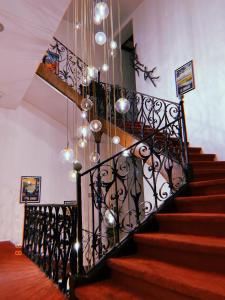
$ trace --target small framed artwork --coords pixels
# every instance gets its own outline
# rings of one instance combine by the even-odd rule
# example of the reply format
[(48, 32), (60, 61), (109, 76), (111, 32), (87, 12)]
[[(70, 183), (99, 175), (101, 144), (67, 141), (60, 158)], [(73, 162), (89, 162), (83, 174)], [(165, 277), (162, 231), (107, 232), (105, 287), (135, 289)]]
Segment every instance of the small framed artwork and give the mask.
[(195, 89), (194, 73), (193, 66), (193, 61), (189, 61), (189, 62), (182, 66), (176, 70), (175, 71), (175, 76), (176, 88), (177, 96), (183, 95), (184, 94), (194, 89)]
[(48, 50), (46, 54), (43, 59), (43, 62), (50, 71), (57, 75), (58, 75), (59, 71), (59, 55)]
[(72, 206), (70, 205), (75, 206), (77, 205), (77, 202), (74, 200), (70, 200), (72, 201), (64, 201), (64, 205)]
[(38, 203), (40, 202), (41, 186), (41, 177), (39, 176), (22, 176), (21, 179), (21, 184), (20, 199), (20, 203), (25, 203), (29, 204), (30, 203)]

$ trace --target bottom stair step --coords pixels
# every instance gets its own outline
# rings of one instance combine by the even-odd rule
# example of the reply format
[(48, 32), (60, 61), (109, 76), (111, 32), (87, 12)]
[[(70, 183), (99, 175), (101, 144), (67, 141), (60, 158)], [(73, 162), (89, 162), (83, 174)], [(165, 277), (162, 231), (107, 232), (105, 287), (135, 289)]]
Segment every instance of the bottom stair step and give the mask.
[(81, 300), (108, 300), (112, 299), (115, 300), (124, 300), (128, 299), (131, 300), (136, 300), (143, 299), (136, 295), (132, 294), (129, 290), (128, 288), (124, 288), (115, 284), (112, 280), (105, 280), (95, 283), (94, 283), (76, 288), (75, 293), (76, 297)]
[(108, 264), (112, 271), (112, 278), (119, 285), (129, 289), (134, 294), (138, 294), (142, 297), (141, 299), (187, 299), (225, 299), (225, 276), (195, 270), (178, 266), (163, 262), (143, 258), (136, 256), (137, 257), (123, 258), (119, 258), (109, 259)]

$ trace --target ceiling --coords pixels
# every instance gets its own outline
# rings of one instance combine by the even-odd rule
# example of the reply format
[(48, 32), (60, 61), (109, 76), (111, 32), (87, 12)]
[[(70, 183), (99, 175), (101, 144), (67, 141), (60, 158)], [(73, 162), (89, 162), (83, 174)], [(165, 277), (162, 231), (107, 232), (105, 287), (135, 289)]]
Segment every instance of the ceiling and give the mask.
[(0, 77), (0, 107), (11, 108), (15, 109), (18, 106), (31, 82), (32, 79), (45, 51), (61, 20), (71, 0), (62, 0), (58, 1), (52, 0), (9, 0), (0, 0), (0, 21), (4, 27), (4, 31), (0, 32), (0, 64), (1, 68)]

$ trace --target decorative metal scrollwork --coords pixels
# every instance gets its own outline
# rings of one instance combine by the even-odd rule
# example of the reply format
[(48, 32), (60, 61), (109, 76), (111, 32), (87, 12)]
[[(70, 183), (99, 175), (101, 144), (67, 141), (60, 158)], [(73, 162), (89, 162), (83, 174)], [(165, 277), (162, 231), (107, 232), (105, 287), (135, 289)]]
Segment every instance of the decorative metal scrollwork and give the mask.
[(72, 243), (76, 240), (76, 207), (72, 206), (56, 205), (25, 205), (25, 212), (24, 236), (23, 245), (23, 252), (39, 266), (46, 274), (50, 278), (59, 285), (63, 292), (67, 292), (68, 280), (72, 272), (69, 263), (71, 252)]

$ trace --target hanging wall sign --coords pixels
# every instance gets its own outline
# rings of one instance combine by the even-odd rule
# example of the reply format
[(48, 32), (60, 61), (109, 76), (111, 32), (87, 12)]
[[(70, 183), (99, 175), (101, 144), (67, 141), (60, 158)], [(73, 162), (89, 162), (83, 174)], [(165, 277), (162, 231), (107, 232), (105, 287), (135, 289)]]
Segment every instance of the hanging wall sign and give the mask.
[(189, 62), (182, 66), (176, 70), (175, 71), (175, 76), (176, 86), (177, 96), (182, 95), (190, 91), (191, 90), (195, 89), (194, 75), (193, 68), (193, 61), (189, 61)]
[(20, 203), (39, 203), (40, 201), (41, 183), (41, 177), (39, 176), (22, 176), (21, 179), (21, 186), (20, 199)]

